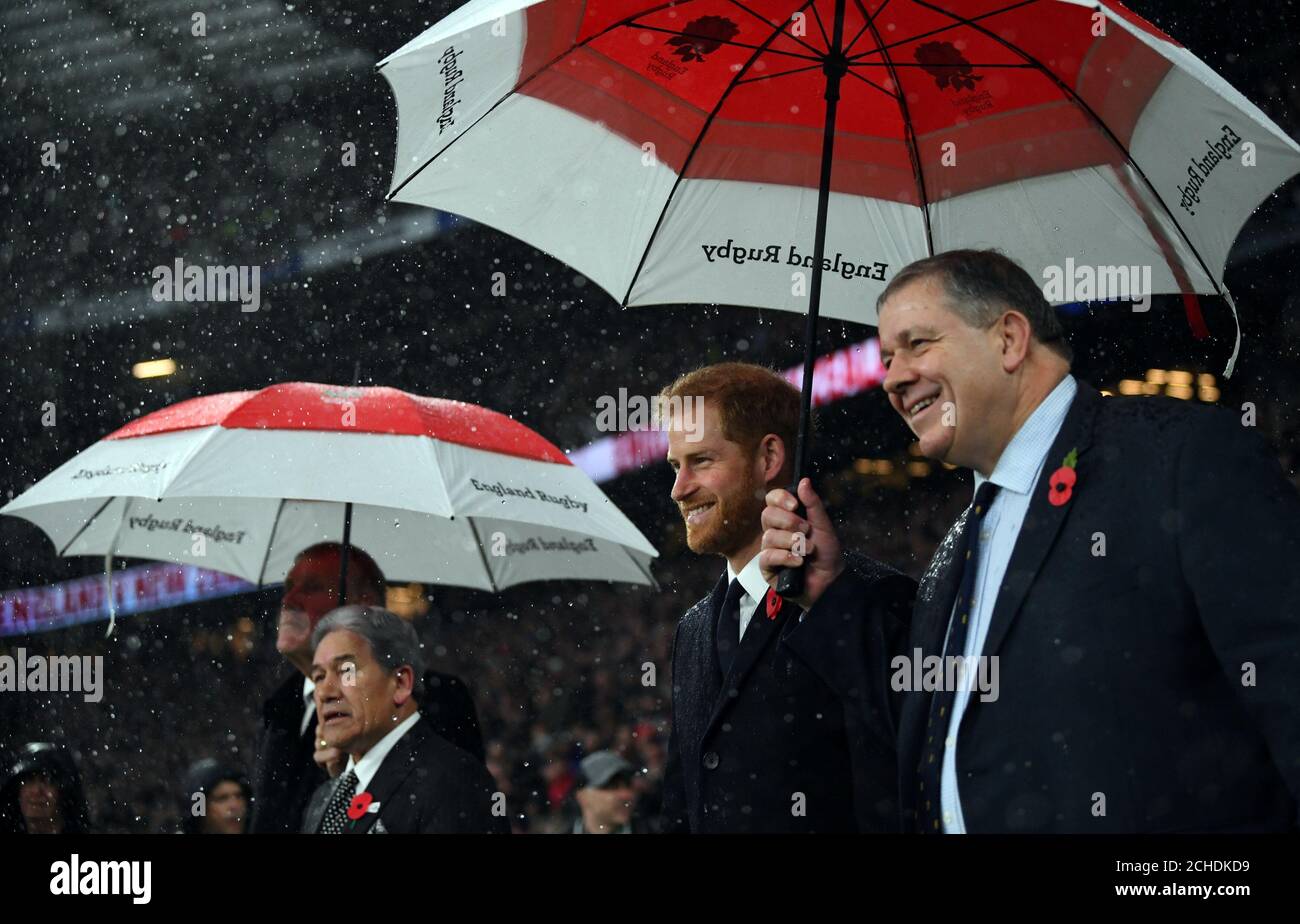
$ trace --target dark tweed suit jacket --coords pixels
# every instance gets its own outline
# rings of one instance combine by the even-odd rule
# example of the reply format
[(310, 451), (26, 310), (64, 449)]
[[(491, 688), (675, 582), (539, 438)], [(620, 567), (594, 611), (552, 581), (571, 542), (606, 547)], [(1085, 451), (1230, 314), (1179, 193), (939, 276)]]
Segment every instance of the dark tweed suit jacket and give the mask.
[(673, 720), (664, 790), (664, 830), (674, 833), (896, 831), (898, 824), (894, 714), (887, 680), (891, 651), (905, 639), (915, 586), (909, 578), (878, 562), (854, 554), (852, 582), (859, 592), (851, 606), (824, 609), (803, 619), (797, 606), (785, 602), (772, 616), (762, 601), (746, 630), (728, 676), (722, 675), (715, 647), (715, 625), (727, 586), (725, 573), (711, 594), (693, 606), (678, 623), (673, 650)]

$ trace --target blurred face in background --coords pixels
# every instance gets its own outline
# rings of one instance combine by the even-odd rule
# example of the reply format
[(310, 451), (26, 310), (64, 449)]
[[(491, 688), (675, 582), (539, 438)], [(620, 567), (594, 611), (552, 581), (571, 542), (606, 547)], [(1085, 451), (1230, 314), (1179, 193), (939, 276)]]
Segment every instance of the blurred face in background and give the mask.
[(635, 794), (630, 775), (618, 774), (602, 787), (589, 786), (577, 790), (575, 795), (583, 814), (583, 826), (586, 833), (613, 833), (629, 823), (632, 813)]
[[(288, 659), (300, 664), (304, 673), (308, 670), (311, 659), (311, 633), (318, 621), (339, 605), (338, 590), (340, 556), (336, 550), (324, 550), (300, 556), (286, 577), (279, 616), (277, 642), (277, 650)], [(376, 598), (372, 590), (358, 585), (356, 568), (349, 568), (349, 603), (382, 605), (383, 601)]]
[(57, 785), (42, 774), (33, 774), (21, 782), (18, 793), (19, 807), (28, 833), (60, 833), (63, 825), (60, 803), (60, 791)]
[(234, 780), (220, 781), (208, 794), (206, 802), (206, 813), (204, 821), (204, 834), (242, 834), (245, 830), (245, 820), (247, 816), (247, 800), (242, 786)]
[(310, 640), (313, 626), (338, 604), (339, 555), (329, 551), (300, 557), (286, 577), (278, 625), (277, 650), (286, 657), (310, 652)]

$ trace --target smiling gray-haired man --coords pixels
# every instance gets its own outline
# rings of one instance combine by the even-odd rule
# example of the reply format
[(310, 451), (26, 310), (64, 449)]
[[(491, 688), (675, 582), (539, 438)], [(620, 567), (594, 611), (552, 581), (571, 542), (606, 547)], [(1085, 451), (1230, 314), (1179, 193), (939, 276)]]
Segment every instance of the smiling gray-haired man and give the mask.
[(418, 637), (411, 626), (391, 611), (373, 606), (346, 606), (330, 612), (314, 627), (311, 675), (322, 740), (349, 755), (343, 774), (317, 788), (304, 814), (303, 833), (509, 833), (504, 801), (485, 766), (473, 756), (442, 739), (421, 717), (414, 697), (424, 667)]
[[(1300, 500), (1265, 443), (1236, 413), (1167, 398), (1105, 398), (1070, 373), (1071, 356), (1051, 307), (1026, 270), (995, 250), (941, 253), (903, 268), (878, 303), (884, 390), (929, 457), (974, 470), (974, 499), (940, 546), (921, 583), (902, 678), (941, 656), (1000, 665), (1001, 695), (981, 698), (961, 682), (908, 691), (899, 723), (899, 768), (905, 825), (916, 832), (1130, 832), (1295, 830), (1300, 781)], [(789, 491), (769, 492), (762, 557), (765, 578), (775, 581), (775, 568), (803, 563), (809, 617), (853, 611), (863, 594), (842, 558), (827, 512), (806, 481), (798, 489), (809, 515), (799, 518)], [(791, 555), (795, 534), (804, 534), (805, 556)]]

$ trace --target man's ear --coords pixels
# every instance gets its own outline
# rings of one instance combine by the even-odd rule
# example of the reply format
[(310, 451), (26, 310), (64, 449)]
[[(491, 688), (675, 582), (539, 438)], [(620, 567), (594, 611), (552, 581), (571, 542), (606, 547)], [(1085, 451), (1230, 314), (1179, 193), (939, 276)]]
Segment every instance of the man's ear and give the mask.
[(402, 665), (395, 671), (396, 687), (394, 694), (394, 704), (400, 707), (413, 697), (413, 692), (415, 681), (414, 669), (409, 665)]
[(787, 449), (781, 437), (770, 432), (761, 439), (758, 449), (758, 460), (762, 467), (762, 480), (765, 485), (777, 482), (786, 466), (788, 456)]
[(1033, 337), (1032, 329), (1026, 316), (1019, 311), (1009, 310), (1003, 314), (997, 323), (997, 333), (1001, 348), (1001, 362), (1004, 372), (1013, 373), (1019, 370), (1027, 357)]

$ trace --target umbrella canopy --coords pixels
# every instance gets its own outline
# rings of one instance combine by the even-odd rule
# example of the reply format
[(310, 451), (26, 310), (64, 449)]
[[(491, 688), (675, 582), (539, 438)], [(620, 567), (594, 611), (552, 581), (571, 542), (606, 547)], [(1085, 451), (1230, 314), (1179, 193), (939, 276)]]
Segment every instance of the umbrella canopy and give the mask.
[[(472, 0), (380, 63), (398, 101), (399, 125), (391, 197), (468, 216), (529, 242), (580, 270), (626, 306), (700, 301), (808, 312), (814, 281), (794, 276), (818, 265), (826, 273), (818, 309), (830, 317), (873, 324), (875, 298), (899, 267), (936, 252), (963, 247), (998, 247), (1043, 281), (1077, 268), (1081, 284), (1046, 293), (1054, 303), (1165, 293), (1228, 294), (1222, 280), (1228, 251), (1252, 209), (1300, 167), (1300, 147), (1264, 114), (1173, 39), (1117, 3), (1076, 0), (695, 0), (683, 4), (636, 0)], [(1184, 301), (1195, 332), (1206, 333), (1195, 298)], [(1109, 290), (1098, 292), (1095, 269), (1108, 274)], [(814, 244), (824, 222), (825, 249)], [(833, 170), (821, 169), (833, 146)]]
[(196, 398), (143, 416), (86, 449), (0, 510), (36, 524), (52, 539), (60, 555), (98, 555), (145, 558), (201, 565), (261, 584), (283, 581), (298, 551), (321, 541), (351, 542), (371, 554), (389, 579), (454, 585), (494, 591), (533, 580), (568, 578), (654, 584), (648, 565), (657, 553), (643, 535), (560, 450), (529, 428), (501, 414), (472, 404), (408, 394), (391, 388), (285, 383), (263, 389)]

